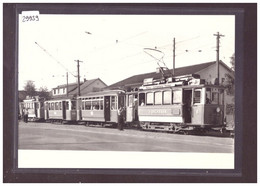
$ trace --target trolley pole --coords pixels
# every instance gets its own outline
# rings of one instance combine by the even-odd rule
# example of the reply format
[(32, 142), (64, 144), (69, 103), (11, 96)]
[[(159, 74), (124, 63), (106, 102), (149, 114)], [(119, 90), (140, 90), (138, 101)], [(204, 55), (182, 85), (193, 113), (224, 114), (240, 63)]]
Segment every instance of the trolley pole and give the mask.
[(173, 38), (173, 67), (172, 74), (174, 77), (175, 73), (175, 38)]
[(77, 61), (77, 68), (78, 76), (77, 74), (78, 82), (78, 96), (80, 96), (80, 67), (79, 62), (83, 62), (79, 60), (75, 60), (76, 63)]
[(215, 33), (214, 36), (216, 36), (216, 69), (217, 81), (217, 85), (221, 84), (220, 83), (219, 76), (219, 49), (220, 37), (224, 37), (224, 35), (221, 35), (218, 31), (216, 35)]

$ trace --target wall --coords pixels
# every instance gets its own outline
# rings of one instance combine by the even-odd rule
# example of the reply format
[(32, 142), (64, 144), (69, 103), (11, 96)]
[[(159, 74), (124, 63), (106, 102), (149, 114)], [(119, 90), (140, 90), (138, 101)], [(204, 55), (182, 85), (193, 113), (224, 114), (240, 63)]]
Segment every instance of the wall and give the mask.
[[(230, 106), (234, 105), (234, 94), (232, 95), (228, 94), (228, 92), (229, 91), (225, 90), (224, 98), (225, 110), (224, 110), (227, 123), (228, 127), (234, 127), (234, 112)], [(198, 72), (198, 73), (201, 77), (201, 79), (205, 79), (208, 84), (213, 84), (214, 80), (214, 79), (216, 76), (216, 64), (215, 64), (211, 66)], [(232, 74), (222, 65), (220, 65), (219, 68), (220, 84), (222, 80), (222, 78), (226, 78), (225, 74)]]
[(83, 95), (89, 92), (97, 91), (107, 86), (100, 80), (98, 79), (86, 87), (84, 87), (84, 83), (81, 87), (81, 95)]

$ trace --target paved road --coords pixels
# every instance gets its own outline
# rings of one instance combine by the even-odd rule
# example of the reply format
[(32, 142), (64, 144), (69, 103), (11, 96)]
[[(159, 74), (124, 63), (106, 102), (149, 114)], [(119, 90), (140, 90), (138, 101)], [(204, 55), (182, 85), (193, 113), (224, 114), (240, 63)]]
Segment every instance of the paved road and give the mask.
[(234, 153), (234, 139), (230, 138), (215, 137), (209, 136), (202, 136), (186, 135), (155, 132), (149, 132), (127, 129), (122, 131), (112, 128), (108, 128), (88, 127), (81, 125), (67, 125), (44, 123), (27, 123), (19, 122), (19, 149), (26, 149), (57, 150), (98, 150), (107, 151), (105, 150), (114, 151), (142, 151), (165, 152), (199, 152), (222, 153)]

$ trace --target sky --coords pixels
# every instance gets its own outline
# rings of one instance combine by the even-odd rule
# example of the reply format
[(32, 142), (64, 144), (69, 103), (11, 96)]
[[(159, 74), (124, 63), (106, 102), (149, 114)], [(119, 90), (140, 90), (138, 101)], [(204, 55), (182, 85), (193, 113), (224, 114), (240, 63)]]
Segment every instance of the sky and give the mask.
[(225, 36), (220, 38), (220, 59), (230, 66), (230, 58), (235, 52), (235, 16), (229, 15), (205, 15), (201, 16), (197, 15), (88, 15), (45, 15), (39, 14), (39, 21), (34, 21), (22, 22), (22, 15), (19, 16), (19, 41), (18, 68), (19, 90), (22, 90), (27, 80), (33, 80), (37, 89), (41, 87), (46, 87), (50, 90), (55, 87), (62, 84), (66, 84), (66, 71), (69, 75), (69, 83), (73, 83), (77, 82), (77, 64), (74, 60), (80, 60), (80, 74), (81, 80), (99, 78), (108, 85), (110, 85), (119, 81), (137, 74), (147, 73), (155, 71), (159, 63), (162, 67), (164, 64), (171, 69), (173, 65), (173, 38), (175, 38), (175, 68), (187, 66), (216, 60), (216, 38), (215, 34), (218, 32)]

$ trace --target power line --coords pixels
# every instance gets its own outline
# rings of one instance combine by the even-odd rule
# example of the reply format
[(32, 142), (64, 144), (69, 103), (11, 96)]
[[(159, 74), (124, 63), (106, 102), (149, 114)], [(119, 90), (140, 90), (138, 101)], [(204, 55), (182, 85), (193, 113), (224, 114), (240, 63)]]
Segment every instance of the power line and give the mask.
[(53, 59), (61, 66), (68, 72), (75, 77), (77, 77), (72, 73), (58, 60), (53, 56), (44, 48), (36, 42), (34, 43), (38, 46), (47, 54)]

